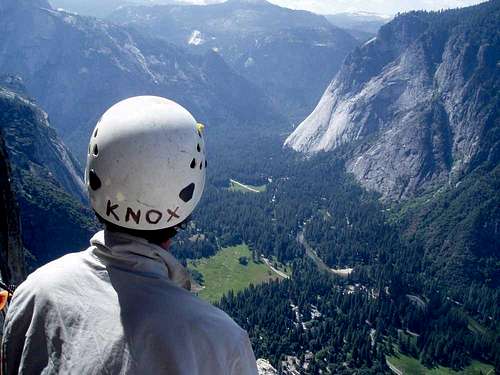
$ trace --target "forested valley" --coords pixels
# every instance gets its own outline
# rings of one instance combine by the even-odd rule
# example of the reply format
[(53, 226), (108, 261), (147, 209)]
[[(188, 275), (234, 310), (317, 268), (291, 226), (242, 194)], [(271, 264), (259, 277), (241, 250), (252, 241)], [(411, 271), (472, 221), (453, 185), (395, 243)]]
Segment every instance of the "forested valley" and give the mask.
[[(229, 294), (220, 301), (220, 306), (250, 332), (256, 355), (271, 359), (277, 369), (288, 356), (296, 356), (303, 362), (308, 352), (314, 353), (307, 371), (312, 374), (328, 369), (334, 373), (384, 373), (388, 371), (385, 358), (399, 348), (400, 352), (419, 358), (428, 367), (440, 365), (459, 370), (467, 366), (473, 358), (498, 365), (500, 357), (498, 327), (500, 297), (497, 287), (498, 275), (494, 265), (497, 254), (493, 251), (481, 268), (490, 281), (486, 284), (471, 278), (469, 273), (463, 271), (452, 280), (440, 276), (456, 272), (453, 259), (442, 260), (445, 264), (438, 275), (432, 274), (433, 262), (440, 262), (441, 254), (426, 254), (424, 231), (409, 236), (407, 225), (413, 219), (406, 206), (381, 203), (377, 195), (361, 188), (345, 170), (342, 160), (343, 150), (339, 150), (336, 157), (326, 153), (307, 160), (276, 153), (270, 148), (263, 160), (254, 160), (263, 167), (258, 174), (241, 173), (237, 178), (256, 185), (267, 184), (266, 192), (255, 194), (230, 192), (227, 188), (227, 179), (222, 178), (207, 189), (206, 196), (191, 226), (173, 250), (180, 257), (192, 258), (211, 256), (220, 247), (247, 242), (253, 251), (253, 259), (258, 261), (261, 255), (276, 259), (294, 270), (290, 280), (254, 286), (243, 292)], [(329, 268), (354, 268), (347, 278), (323, 271), (307, 256), (304, 246), (296, 238), (301, 232)], [(225, 166), (224, 172), (230, 171), (231, 160), (212, 163)], [(193, 241), (187, 239), (196, 233), (204, 233), (204, 239)], [(492, 190), (488, 198), (498, 200), (496, 192)], [(491, 176), (498, 185), (498, 170)], [(436, 201), (433, 205), (444, 206), (447, 201)], [(485, 249), (488, 243), (477, 243), (478, 248)], [(464, 191), (474, 189), (475, 179)], [(463, 228), (472, 233), (474, 228)], [(445, 193), (441, 200), (449, 199)]]

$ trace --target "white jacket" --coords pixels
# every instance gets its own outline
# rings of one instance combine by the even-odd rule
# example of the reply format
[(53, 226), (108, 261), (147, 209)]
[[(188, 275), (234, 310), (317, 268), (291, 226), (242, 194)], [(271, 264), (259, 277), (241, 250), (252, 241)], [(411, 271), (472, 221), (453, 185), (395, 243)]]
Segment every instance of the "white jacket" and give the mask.
[(67, 255), (42, 267), (29, 276), (16, 290), (6, 318), (3, 343), (4, 375), (17, 374), (101, 374), (240, 375), (257, 375), (256, 363), (247, 334), (228, 315), (182, 288), (188, 280), (187, 271), (172, 255), (160, 247), (134, 236), (104, 231), (96, 234), (91, 240), (91, 247), (84, 251)]

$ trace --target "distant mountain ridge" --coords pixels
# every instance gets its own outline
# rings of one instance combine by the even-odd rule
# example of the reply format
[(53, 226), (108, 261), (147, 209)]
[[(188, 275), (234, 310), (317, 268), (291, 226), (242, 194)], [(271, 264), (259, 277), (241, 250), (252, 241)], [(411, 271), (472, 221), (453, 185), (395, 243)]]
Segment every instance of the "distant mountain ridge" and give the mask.
[(312, 108), (326, 87), (329, 80), (338, 70), (344, 58), (358, 43), (349, 33), (334, 26), (324, 17), (310, 12), (283, 8), (265, 1), (230, 0), (222, 3), (203, 6), (192, 5), (140, 6), (132, 6), (120, 8), (111, 14), (108, 19), (118, 24), (132, 27), (148, 35), (159, 37), (196, 53), (215, 51), (237, 72), (259, 87), (267, 96), (276, 109), (292, 122), (300, 122)]
[(393, 16), (366, 12), (343, 12), (327, 15), (324, 16), (334, 25), (344, 29), (360, 41), (366, 41), (375, 36), (379, 29), (393, 18)]
[(376, 34), (381, 26), (390, 21), (394, 16), (367, 12), (343, 12), (327, 15), (325, 16), (331, 23), (339, 27), (349, 30), (358, 30)]
[(51, 116), (51, 122), (79, 160), (84, 160), (89, 135), (97, 120), (108, 107), (120, 100), (131, 96), (149, 94), (168, 97), (187, 107), (198, 120), (207, 124), (209, 129), (224, 129), (241, 127), (266, 126), (270, 124), (286, 125), (286, 120), (274, 111), (257, 88), (231, 70), (220, 57), (211, 52), (200, 56), (190, 54), (164, 41), (147, 37), (130, 30), (97, 19), (54, 10), (45, 1), (32, 2), (25, 0), (13, 3), (7, 0), (0, 0), (0, 17), (3, 21), (0, 25), (0, 72), (21, 76), (29, 92)]
[(463, 175), (483, 161), (488, 160), (494, 164), (499, 160), (498, 116), (500, 79), (498, 68), (500, 45), (498, 22), (500, 15), (500, 1), (491, 1), (474, 7), (438, 12), (413, 12), (399, 16), (381, 29), (376, 37), (351, 53), (310, 116), (299, 125), (286, 141), (284, 145), (306, 154), (332, 150), (346, 144), (352, 149), (347, 158), (347, 168), (366, 188), (380, 192), (384, 198), (399, 200), (417, 195), (441, 185), (456, 183)]
[(73, 13), (75, 13), (86, 16), (105, 17), (118, 8), (123, 6), (132, 5), (141, 5), (162, 4), (181, 3), (181, 1), (171, 0), (158, 0), (154, 1), (146, 0), (49, 0), (51, 5), (55, 9), (63, 9)]

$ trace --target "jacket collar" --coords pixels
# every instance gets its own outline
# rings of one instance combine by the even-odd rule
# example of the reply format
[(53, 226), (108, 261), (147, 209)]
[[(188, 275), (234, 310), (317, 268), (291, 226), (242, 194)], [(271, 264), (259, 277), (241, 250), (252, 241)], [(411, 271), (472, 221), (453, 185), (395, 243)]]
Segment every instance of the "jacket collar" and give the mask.
[(190, 278), (187, 269), (183, 266), (177, 260), (171, 253), (159, 246), (151, 243), (145, 239), (127, 234), (104, 230), (97, 233), (91, 238), (90, 243), (93, 247), (92, 251), (103, 263), (124, 269), (128, 271), (150, 275), (154, 277), (165, 277), (179, 286), (189, 290), (190, 288)]

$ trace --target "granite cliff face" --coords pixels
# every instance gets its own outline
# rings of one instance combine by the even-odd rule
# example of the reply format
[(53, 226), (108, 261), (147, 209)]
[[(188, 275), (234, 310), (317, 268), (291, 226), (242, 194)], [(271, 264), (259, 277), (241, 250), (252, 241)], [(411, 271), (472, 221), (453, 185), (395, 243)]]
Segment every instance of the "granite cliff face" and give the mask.
[[(222, 59), (212, 52), (201, 56), (192, 55), (166, 42), (140, 35), (136, 32), (96, 19), (53, 10), (43, 1), (20, 1), (0, 0), (0, 73), (18, 75), (24, 79), (27, 90), (50, 115), (52, 123), (68, 146), (81, 161), (84, 157), (90, 133), (98, 119), (107, 108), (118, 101), (131, 96), (149, 94), (164, 96), (175, 100), (190, 109), (197, 119), (215, 128), (225, 129), (248, 125), (265, 125), (284, 121), (270, 107), (259, 90), (229, 69)], [(226, 89), (229, 81), (231, 85), (231, 90)]]
[[(6, 194), (6, 204), (15, 206), (14, 195), (20, 210), (23, 244), (31, 255), (29, 263), (34, 266), (44, 263), (70, 251), (80, 250), (87, 245), (90, 237), (97, 228), (92, 211), (85, 204), (86, 196), (78, 165), (48, 122), (47, 114), (32, 101), (24, 96), (4, 87), (0, 87), (0, 128), (5, 146), (4, 150), (6, 157), (3, 162), (9, 161), (11, 171), (9, 180), (14, 196)], [(16, 209), (9, 209), (5, 211), (14, 216), (7, 220), (14, 219)], [(12, 82), (13, 78), (2, 80)], [(18, 232), (14, 224), (14, 234)]]
[(111, 14), (108, 19), (119, 24), (130, 26), (146, 34), (157, 36), (195, 53), (204, 53), (208, 51), (215, 51), (237, 72), (259, 87), (266, 95), (277, 110), (293, 122), (297, 122), (310, 112), (326, 87), (332, 76), (338, 71), (344, 58), (358, 43), (349, 33), (330, 24), (325, 17), (308, 12), (279, 7), (264, 0), (230, 0), (223, 3), (204, 6), (169, 5), (163, 6), (134, 6), (121, 8)]
[(351, 53), (313, 111), (286, 140), (285, 145), (306, 154), (333, 150), (342, 145), (348, 145), (347, 167), (366, 188), (380, 192), (384, 198), (397, 200), (411, 197), (440, 185), (454, 183), (470, 170), (485, 160), (499, 162), (498, 117), (500, 77), (498, 70), (500, 55), (498, 20), (500, 16), (500, 2), (494, 1), (472, 7), (435, 13), (415, 12), (402, 15), (381, 28), (377, 36)]

